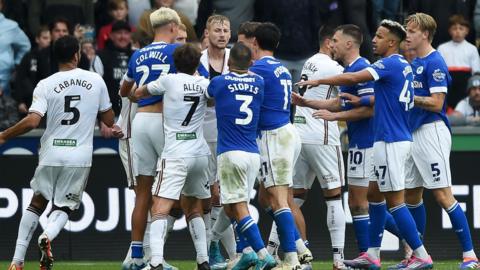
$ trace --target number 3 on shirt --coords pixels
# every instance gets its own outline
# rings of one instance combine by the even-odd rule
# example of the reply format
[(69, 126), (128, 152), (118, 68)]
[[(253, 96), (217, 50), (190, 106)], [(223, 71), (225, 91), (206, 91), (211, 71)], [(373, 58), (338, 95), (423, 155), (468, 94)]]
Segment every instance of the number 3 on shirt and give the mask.
[(235, 94), (235, 99), (243, 102), (239, 108), (240, 112), (243, 112), (247, 114), (247, 117), (243, 119), (239, 118), (235, 118), (235, 124), (240, 125), (249, 125), (252, 120), (253, 114), (252, 110), (248, 107), (251, 103), (253, 99), (253, 97), (248, 95), (243, 95), (237, 94), (236, 96)]
[(284, 89), (284, 101), (283, 110), (287, 110), (289, 98), (289, 93), (291, 92), (292, 88), (292, 81), (290, 80), (283, 79), (279, 81), (282, 85)]

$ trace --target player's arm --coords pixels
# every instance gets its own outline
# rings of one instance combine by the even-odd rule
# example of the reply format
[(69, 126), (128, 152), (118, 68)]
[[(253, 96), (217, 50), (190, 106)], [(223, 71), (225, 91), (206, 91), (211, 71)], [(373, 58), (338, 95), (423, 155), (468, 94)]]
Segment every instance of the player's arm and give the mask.
[(151, 82), (136, 89), (132, 91), (132, 98), (137, 100), (143, 98), (154, 95), (162, 95), (166, 92), (167, 86), (166, 88), (167, 80), (171, 77), (167, 76), (161, 76), (156, 80)]
[(341, 103), (339, 98), (328, 99), (324, 100), (319, 100), (307, 99), (298, 94), (299, 93), (292, 92), (292, 104), (297, 105), (295, 106), (308, 107), (314, 109), (325, 109), (331, 111), (340, 111), (341, 109)]
[(317, 86), (322, 84), (325, 85), (354, 85), (360, 83), (375, 80), (371, 73), (365, 69), (360, 71), (351, 73), (350, 72), (337, 75), (321, 79), (313, 80), (301, 81), (295, 84), (300, 87), (305, 86)]
[(107, 126), (111, 128), (114, 125), (115, 121), (115, 116), (113, 111), (111, 108), (108, 110), (100, 113), (100, 118), (101, 122), (102, 122)]
[(9, 139), (13, 138), (26, 133), (33, 129), (35, 129), (39, 125), (42, 118), (43, 117), (39, 114), (35, 112), (30, 112), (26, 117), (13, 126), (0, 133), (0, 144), (4, 143)]
[(362, 119), (369, 118), (373, 116), (374, 112), (373, 108), (368, 106), (361, 106), (353, 109), (344, 111), (334, 112), (327, 110), (318, 110), (312, 113), (314, 118), (321, 119), (329, 121), (357, 121)]
[(414, 96), (414, 106), (419, 107), (426, 110), (438, 113), (442, 111), (443, 106), (445, 99), (445, 93), (433, 93), (429, 96)]
[(121, 83), (119, 94), (120, 92), (120, 96), (125, 97), (127, 97), (129, 94), (131, 90), (135, 83), (134, 81), (123, 80), (122, 85)]

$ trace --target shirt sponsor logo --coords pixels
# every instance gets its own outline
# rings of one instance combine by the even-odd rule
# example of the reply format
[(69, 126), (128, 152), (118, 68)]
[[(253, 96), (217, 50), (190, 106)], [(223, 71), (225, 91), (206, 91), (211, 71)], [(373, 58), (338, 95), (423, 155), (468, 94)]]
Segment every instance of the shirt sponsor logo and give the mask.
[(53, 142), (53, 146), (59, 146), (72, 147), (76, 147), (77, 145), (77, 140), (73, 139), (54, 139)]
[(306, 118), (303, 116), (295, 116), (294, 119), (294, 123), (297, 124), (306, 124)]
[(372, 65), (378, 68), (379, 69), (385, 69), (385, 67), (381, 60), (380, 60), (376, 62)]
[(196, 133), (192, 132), (190, 133), (176, 133), (176, 140), (192, 140), (197, 139)]

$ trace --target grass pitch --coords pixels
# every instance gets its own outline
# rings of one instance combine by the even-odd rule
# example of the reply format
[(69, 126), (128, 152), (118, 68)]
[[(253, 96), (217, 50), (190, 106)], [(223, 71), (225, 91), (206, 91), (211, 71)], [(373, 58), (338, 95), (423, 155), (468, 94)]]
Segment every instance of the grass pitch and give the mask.
[[(66, 261), (59, 261), (54, 264), (54, 269), (59, 270), (121, 270), (121, 262), (107, 262), (85, 261), (68, 262)], [(459, 261), (434, 261), (434, 270), (454, 270), (458, 269)], [(191, 270), (195, 269), (195, 261), (169, 261), (169, 263), (177, 267), (181, 270)], [(332, 269), (330, 262), (315, 262), (313, 265), (313, 269), (318, 270), (326, 270)], [(26, 263), (24, 270), (39, 270), (38, 262), (30, 261)], [(0, 263), (0, 270), (8, 270), (9, 262), (4, 261)], [(386, 269), (390, 265), (395, 263), (393, 262), (384, 262), (382, 268)]]

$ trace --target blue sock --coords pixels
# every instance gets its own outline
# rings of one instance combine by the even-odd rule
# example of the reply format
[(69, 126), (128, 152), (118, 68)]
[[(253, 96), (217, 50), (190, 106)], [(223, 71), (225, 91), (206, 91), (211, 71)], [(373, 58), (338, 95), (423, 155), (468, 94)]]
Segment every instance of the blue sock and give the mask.
[(369, 228), (369, 247), (381, 247), (381, 243), (382, 241), (385, 224), (386, 216), (386, 205), (385, 201), (380, 203), (370, 203), (369, 206), (370, 225)]
[(238, 226), (237, 225), (236, 221), (232, 220), (232, 224), (234, 229), (235, 229), (236, 235), (235, 239), (236, 243), (236, 253), (242, 253), (245, 248), (249, 246), (243, 235), (240, 231)]
[(245, 237), (248, 241), (249, 244), (251, 245), (255, 252), (257, 252), (266, 246), (264, 244), (257, 225), (253, 219), (249, 216), (248, 216), (243, 218), (243, 219), (239, 221), (237, 226), (241, 232)]
[(450, 218), (451, 223), (454, 230), (457, 236), (460, 241), (462, 246), (463, 252), (471, 251), (473, 248), (471, 236), (469, 228), (468, 222), (464, 213), (457, 201), (451, 207), (446, 210)]
[(140, 241), (132, 241), (131, 244), (131, 258), (143, 258), (144, 254), (143, 253), (143, 243)]
[(403, 238), (393, 217), (387, 210), (386, 212), (386, 219), (385, 228), (386, 230), (394, 235), (401, 240), (403, 239)]
[(421, 241), (417, 231), (415, 222), (412, 216), (404, 203), (400, 205), (389, 209), (389, 210), (393, 217), (398, 227), (401, 234), (404, 238), (410, 247), (414, 250), (423, 245), (422, 241)]
[(366, 252), (369, 246), (369, 225), (370, 219), (368, 214), (364, 215), (361, 215), (353, 216), (353, 224), (357, 241), (358, 248), (360, 252), (360, 253), (365, 252)]
[(422, 238), (425, 232), (426, 224), (426, 210), (422, 200), (419, 204), (415, 205), (411, 205), (407, 204), (408, 209), (410, 212), (412, 216), (415, 221), (418, 232)]
[(294, 222), (294, 237), (295, 241), (302, 238), (301, 237), (301, 236)]
[(294, 230), (295, 232), (295, 225), (294, 221), (293, 216), (289, 208), (282, 208), (274, 212), (274, 218), (278, 229), (280, 241), (280, 245), (284, 252), (296, 252), (295, 235)]

